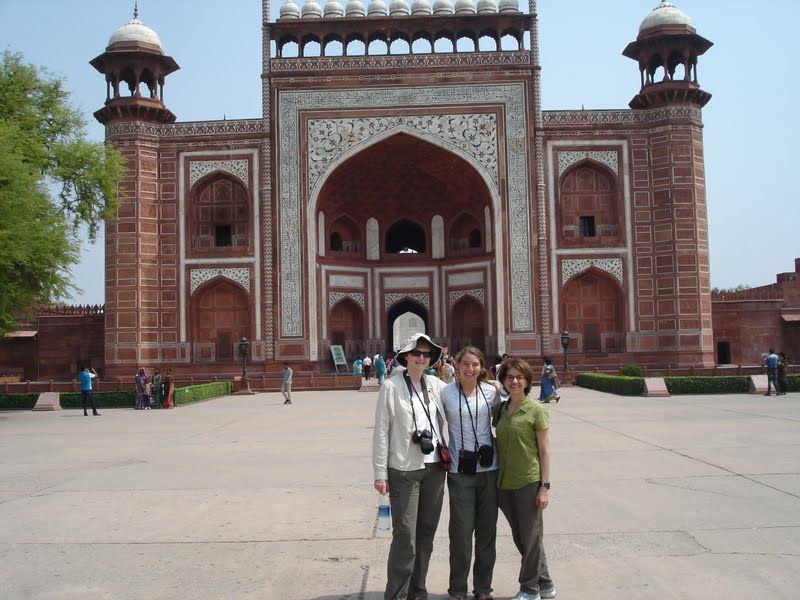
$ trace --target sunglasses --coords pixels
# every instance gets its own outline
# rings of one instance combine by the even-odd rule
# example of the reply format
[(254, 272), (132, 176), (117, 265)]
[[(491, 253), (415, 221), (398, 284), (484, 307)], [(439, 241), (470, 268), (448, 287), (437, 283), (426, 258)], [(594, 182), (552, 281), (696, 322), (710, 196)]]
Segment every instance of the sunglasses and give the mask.
[(422, 357), (430, 358), (434, 352), (430, 351), (425, 351), (417, 349), (412, 350), (407, 353), (412, 356), (417, 357), (424, 356)]

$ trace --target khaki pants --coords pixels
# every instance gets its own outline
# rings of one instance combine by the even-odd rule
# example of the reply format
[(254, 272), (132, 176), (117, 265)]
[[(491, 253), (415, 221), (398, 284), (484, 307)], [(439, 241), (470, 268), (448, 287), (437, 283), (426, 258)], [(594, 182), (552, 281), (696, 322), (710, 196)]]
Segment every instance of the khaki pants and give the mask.
[(393, 530), (387, 568), (387, 582), (384, 596), (385, 600), (427, 598), (426, 578), (433, 547), (433, 542), (442, 509), (445, 472), (438, 463), (430, 463), (423, 469), (411, 471), (388, 469)]
[(546, 557), (543, 545), (543, 531), (542, 512), (536, 509), (536, 499), (539, 488), (539, 481), (525, 486), (517, 490), (498, 490), (498, 497), (499, 505), (509, 524), (514, 542), (521, 555), (521, 566), (519, 576), (520, 589), (535, 594), (539, 592), (540, 585), (548, 589), (554, 585), (549, 575)]
[(475, 557), (473, 572), (473, 595), (491, 594), (493, 573), (496, 556), (496, 527), (498, 512), (496, 480), (498, 471), (486, 471), (472, 475), (447, 473), (450, 510), (449, 536), (450, 540), (450, 573), (448, 593), (452, 596), (467, 596), (468, 589), (467, 585), (472, 559), (473, 533), (474, 535)]
[(292, 386), (291, 382), (283, 382), (281, 388), (281, 392), (287, 402), (291, 402), (291, 386)]

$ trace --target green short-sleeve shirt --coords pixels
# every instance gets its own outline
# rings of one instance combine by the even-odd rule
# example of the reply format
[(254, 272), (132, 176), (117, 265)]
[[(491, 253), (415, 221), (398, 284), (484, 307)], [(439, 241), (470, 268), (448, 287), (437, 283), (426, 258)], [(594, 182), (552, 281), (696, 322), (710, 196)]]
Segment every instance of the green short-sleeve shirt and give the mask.
[(549, 429), (549, 415), (541, 405), (527, 396), (518, 409), (510, 416), (504, 405), (500, 411), (496, 427), (499, 456), (499, 470), (497, 484), (499, 489), (515, 490), (540, 480), (539, 452), (536, 431)]

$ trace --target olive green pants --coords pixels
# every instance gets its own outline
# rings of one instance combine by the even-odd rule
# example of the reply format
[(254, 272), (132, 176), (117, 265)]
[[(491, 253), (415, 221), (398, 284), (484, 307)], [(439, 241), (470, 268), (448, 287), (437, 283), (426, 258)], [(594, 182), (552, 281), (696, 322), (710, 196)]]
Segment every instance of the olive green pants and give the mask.
[(442, 508), (445, 477), (446, 473), (438, 463), (429, 463), (424, 470), (404, 471), (389, 468), (388, 472), (393, 530), (387, 568), (387, 582), (384, 596), (385, 600), (427, 598), (426, 580), (434, 539)]
[(449, 537), (450, 566), (449, 589), (450, 596), (467, 596), (468, 589), (467, 585), (472, 558), (473, 540), (474, 535), (475, 558), (473, 569), (473, 595), (491, 594), (493, 573), (496, 556), (496, 528), (498, 512), (496, 480), (497, 470), (477, 473), (473, 475), (447, 473), (450, 509)]

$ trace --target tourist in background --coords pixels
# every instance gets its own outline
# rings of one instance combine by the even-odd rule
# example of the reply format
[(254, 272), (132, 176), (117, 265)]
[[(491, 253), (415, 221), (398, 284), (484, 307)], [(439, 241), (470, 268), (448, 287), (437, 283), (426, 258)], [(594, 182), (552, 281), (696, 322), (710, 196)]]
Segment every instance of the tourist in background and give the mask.
[(83, 413), (84, 411), (84, 416), (88, 416), (87, 409), (87, 402), (91, 405), (94, 416), (100, 416), (97, 410), (96, 403), (93, 395), (92, 380), (97, 377), (97, 373), (93, 368), (87, 367), (83, 367), (79, 373), (78, 378), (80, 385)]
[(161, 408), (163, 404), (163, 380), (159, 368), (155, 368), (150, 386), (151, 396), (153, 400), (153, 406), (156, 408)]
[(362, 373), (362, 368), (363, 364), (360, 356), (359, 355), (353, 363), (353, 368), (352, 375), (355, 377), (360, 377)]
[(442, 454), (446, 457), (446, 448), (443, 436), (444, 416), (440, 393), (443, 383), (437, 378), (423, 375), (429, 364), (439, 359), (442, 350), (427, 335), (417, 332), (397, 354), (397, 360), (406, 370), (397, 369), (381, 386), (378, 396), (373, 437), (373, 455), (374, 487), (379, 494), (389, 494), (393, 527), (387, 567), (387, 581), (384, 596), (386, 600), (427, 598), (426, 579), (442, 505), (446, 471), (440, 463)]
[(466, 600), (468, 593), (468, 582), (473, 551), (473, 535), (475, 560), (472, 570), (472, 587), (475, 600), (490, 600), (496, 555), (496, 526), (498, 513), (497, 496), (497, 478), (498, 462), (492, 430), (492, 411), (499, 402), (500, 396), (494, 383), (485, 382), (486, 366), (483, 353), (477, 347), (467, 346), (454, 358), (459, 380), (444, 386), (441, 394), (448, 427), (450, 455), (454, 458), (447, 478), (450, 511), (449, 530), (449, 591), (450, 600)]
[(455, 379), (455, 369), (453, 365), (453, 360), (450, 356), (444, 361), (443, 370), (443, 381), (447, 384), (452, 383)]
[(376, 376), (379, 384), (382, 384), (386, 376), (386, 363), (382, 355), (378, 354), (375, 360), (375, 366)]
[(779, 395), (780, 391), (777, 376), (777, 370), (779, 358), (771, 347), (769, 353), (766, 357), (764, 363), (767, 368), (768, 387), (765, 396), (770, 396), (771, 388), (775, 387), (775, 395)]
[(521, 565), (518, 578), (520, 590), (513, 600), (533, 600), (555, 598), (556, 590), (549, 573), (543, 542), (543, 528), (542, 513), (549, 505), (550, 469), (549, 416), (546, 410), (529, 397), (533, 376), (529, 363), (517, 358), (510, 358), (503, 362), (498, 372), (498, 377), (510, 398), (498, 406), (494, 417), (499, 455), (498, 490), (498, 503), (510, 526), (514, 543), (521, 555)]
[(777, 380), (779, 387), (779, 395), (785, 395), (787, 391), (787, 373), (788, 361), (784, 352), (780, 352), (777, 367)]
[(136, 394), (135, 408), (138, 410), (150, 410), (150, 401), (148, 393), (148, 377), (144, 368), (140, 368), (135, 378)]
[(362, 362), (362, 366), (366, 382), (370, 380), (371, 374), (372, 360), (369, 356), (365, 356)]
[(172, 369), (168, 368), (163, 382), (164, 394), (164, 401), (162, 407), (168, 409), (174, 408), (174, 404), (175, 384)]
[(285, 399), (284, 404), (292, 404), (291, 397), (291, 393), (293, 370), (289, 366), (288, 362), (284, 362), (283, 365), (282, 378), (281, 393)]
[(544, 357), (544, 364), (542, 369), (539, 400), (545, 403), (550, 403), (551, 401), (558, 402), (560, 398), (556, 392), (561, 386), (557, 374), (550, 358)]

